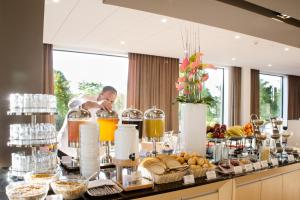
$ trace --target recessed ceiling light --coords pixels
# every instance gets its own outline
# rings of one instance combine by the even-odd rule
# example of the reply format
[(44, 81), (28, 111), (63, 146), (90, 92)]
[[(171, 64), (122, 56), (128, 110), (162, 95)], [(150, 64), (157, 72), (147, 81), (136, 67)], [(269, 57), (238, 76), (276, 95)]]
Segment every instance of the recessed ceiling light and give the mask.
[(233, 57), (231, 60), (234, 61), (237, 59)]
[(55, 3), (59, 3), (61, 1), (59, 0), (51, 0)]
[(165, 18), (161, 19), (162, 24), (163, 23), (166, 23), (168, 20)]
[(125, 41), (120, 41), (121, 46), (122, 45), (125, 45)]
[(268, 67), (272, 67), (272, 64), (268, 64)]
[(235, 39), (240, 39), (240, 37), (241, 36), (237, 35), (236, 34)]
[(286, 51), (289, 51), (289, 48), (287, 47), (283, 49)]

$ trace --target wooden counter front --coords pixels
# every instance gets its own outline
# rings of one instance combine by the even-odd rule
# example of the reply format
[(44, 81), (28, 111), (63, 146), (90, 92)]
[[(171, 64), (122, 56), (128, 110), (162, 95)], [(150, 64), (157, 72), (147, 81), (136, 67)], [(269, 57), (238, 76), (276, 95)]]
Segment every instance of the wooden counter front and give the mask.
[(300, 163), (293, 164), (281, 167), (264, 170), (237, 177), (230, 179), (208, 184), (175, 191), (146, 197), (139, 199), (148, 200), (222, 200), (300, 200)]

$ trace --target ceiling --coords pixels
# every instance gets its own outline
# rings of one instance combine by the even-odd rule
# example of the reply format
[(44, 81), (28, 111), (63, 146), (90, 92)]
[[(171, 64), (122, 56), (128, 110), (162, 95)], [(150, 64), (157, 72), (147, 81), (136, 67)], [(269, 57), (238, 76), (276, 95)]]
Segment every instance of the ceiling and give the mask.
[[(81, 51), (100, 52), (116, 54), (124, 54), (131, 52), (171, 57), (182, 58), (184, 54), (181, 33), (187, 30), (199, 32), (201, 48), (205, 54), (204, 61), (221, 66), (241, 66), (254, 68), (269, 72), (300, 75), (300, 48), (300, 38), (291, 36), (300, 29), (298, 28), (271, 20), (268, 21), (272, 25), (281, 27), (273, 30), (271, 26), (262, 28), (269, 31), (273, 38), (267, 37), (249, 33), (244, 29), (251, 30), (247, 23), (241, 22), (239, 25), (247, 28), (237, 30), (230, 27), (224, 27), (220, 25), (208, 26), (208, 21), (211, 25), (219, 21), (213, 17), (219, 15), (214, 12), (204, 13), (206, 21), (201, 23), (196, 20), (187, 19), (173, 15), (177, 13), (188, 13), (180, 10), (163, 15), (116, 6), (104, 4), (99, 0), (60, 0), (59, 3), (54, 3), (53, 0), (46, 0), (44, 22), (44, 42), (54, 44), (56, 48)], [(239, 18), (249, 12), (218, 2), (220, 4), (225, 5), (231, 9), (231, 14), (223, 10), (226, 15)], [(155, 4), (158, 0), (136, 0), (136, 5), (142, 8), (144, 3), (151, 2)], [(263, 16), (251, 13), (257, 17), (251, 24), (257, 24), (258, 20), (267, 21)], [(114, 0), (106, 0), (112, 3), (122, 3), (134, 2), (135, 0), (124, 0), (120, 1)], [(210, 4), (214, 5), (215, 1), (209, 0), (203, 0), (203, 5), (209, 6)], [(286, 31), (287, 35), (277, 34), (275, 30)], [(163, 1), (159, 0), (159, 2), (177, 2), (181, 2), (178, 0), (167, 0)], [(263, 0), (260, 2), (265, 6), (271, 1)], [(167, 23), (163, 23), (161, 19), (166, 19)], [(193, 17), (198, 20), (198, 14)], [(237, 31), (230, 31), (225, 29), (235, 30)], [(235, 36), (241, 37), (237, 40)], [(283, 50), (288, 47), (288, 51)], [(281, 38), (285, 38), (284, 42)]]

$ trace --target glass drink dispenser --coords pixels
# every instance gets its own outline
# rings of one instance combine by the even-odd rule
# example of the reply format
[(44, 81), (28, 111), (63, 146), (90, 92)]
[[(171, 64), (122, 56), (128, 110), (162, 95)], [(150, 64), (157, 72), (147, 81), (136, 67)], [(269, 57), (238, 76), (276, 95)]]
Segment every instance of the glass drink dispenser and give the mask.
[(110, 154), (111, 143), (114, 142), (114, 137), (115, 131), (117, 127), (118, 121), (118, 114), (114, 111), (108, 111), (100, 109), (101, 110), (98, 110), (96, 114), (97, 116), (97, 123), (99, 126), (99, 136), (101, 144), (101, 145), (105, 146), (105, 154), (101, 159), (101, 164), (104, 165), (111, 165), (112, 163), (112, 158)]
[(156, 142), (160, 141), (163, 136), (165, 129), (165, 114), (163, 110), (157, 109), (155, 106), (150, 109), (146, 110), (144, 116), (144, 124), (146, 137), (153, 142), (153, 155), (156, 156), (157, 154), (156, 146)]
[(78, 109), (73, 109), (69, 111), (67, 115), (68, 121), (68, 146), (74, 148), (79, 148), (79, 128), (80, 124), (85, 123), (91, 118), (91, 113), (88, 111), (81, 108), (76, 108)]
[(122, 116), (122, 124), (132, 124), (136, 125), (136, 130), (137, 128), (140, 142), (143, 136), (143, 114), (140, 110), (132, 108), (130, 108), (123, 111)]
[(68, 134), (68, 146), (72, 148), (76, 148), (77, 150), (77, 155), (73, 164), (74, 165), (80, 164), (79, 163), (79, 154), (80, 142), (79, 137), (80, 139), (80, 133), (79, 128), (80, 124), (83, 124), (87, 122), (91, 119), (91, 113), (88, 111), (80, 107), (80, 108), (73, 109), (68, 112), (67, 117), (67, 122), (68, 128), (67, 126)]

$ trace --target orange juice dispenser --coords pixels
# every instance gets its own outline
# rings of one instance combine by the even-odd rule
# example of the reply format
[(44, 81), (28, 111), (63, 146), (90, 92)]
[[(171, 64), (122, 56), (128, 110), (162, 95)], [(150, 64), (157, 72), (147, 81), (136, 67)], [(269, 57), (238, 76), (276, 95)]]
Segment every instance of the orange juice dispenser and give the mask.
[[(87, 122), (91, 119), (91, 113), (88, 111), (82, 108), (77, 108), (69, 111), (67, 115), (67, 121), (68, 129), (67, 127), (68, 133), (68, 146), (72, 148), (77, 148), (77, 150), (78, 151), (79, 151), (80, 145), (79, 137), (80, 138), (79, 132), (79, 128), (80, 124), (83, 124)], [(76, 161), (77, 159), (78, 161), (78, 155), (79, 155), (77, 151), (77, 155)]]
[(105, 155), (101, 157), (101, 161), (100, 161), (102, 166), (107, 165), (111, 165), (112, 163), (112, 158), (110, 154), (111, 146), (111, 145), (114, 141), (114, 137), (115, 131), (117, 127), (118, 121), (118, 114), (114, 111), (108, 111), (100, 109), (101, 110), (98, 110), (96, 114), (97, 116), (97, 123), (99, 127), (99, 137), (101, 145), (105, 146)]
[(144, 127), (145, 133), (147, 138), (153, 142), (153, 150), (152, 154), (155, 156), (157, 155), (156, 144), (156, 142), (159, 142), (162, 138), (165, 131), (165, 115), (164, 111), (161, 110), (156, 108), (154, 105), (152, 108), (145, 111), (144, 116)]

